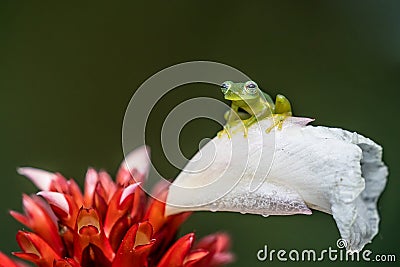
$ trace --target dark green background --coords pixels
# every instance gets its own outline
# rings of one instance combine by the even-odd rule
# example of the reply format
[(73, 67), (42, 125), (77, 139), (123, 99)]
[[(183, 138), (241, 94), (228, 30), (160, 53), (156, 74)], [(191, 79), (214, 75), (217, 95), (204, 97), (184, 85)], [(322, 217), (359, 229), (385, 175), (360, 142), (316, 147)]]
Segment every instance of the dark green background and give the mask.
[[(400, 1), (252, 1), (179, 1), (136, 3), (81, 1), (71, 4), (53, 1), (46, 3), (34, 1), (2, 1), (0, 5), (0, 147), (1, 151), (0, 208), (0, 250), (7, 252), (18, 250), (14, 237), (20, 226), (6, 213), (10, 209), (21, 210), (21, 192), (34, 193), (36, 189), (26, 180), (15, 172), (17, 166), (29, 165), (63, 173), (68, 177), (75, 177), (80, 183), (88, 165), (107, 169), (114, 175), (122, 158), (121, 129), (125, 109), (136, 88), (146, 79), (161, 69), (177, 63), (194, 60), (210, 60), (225, 63), (241, 70), (253, 78), (273, 95), (283, 93), (292, 101), (295, 114), (316, 118), (315, 125), (336, 126), (359, 132), (384, 146), (384, 158), (390, 169), (389, 183), (379, 203), (382, 221), (379, 233), (367, 248), (376, 253), (395, 253), (399, 259), (399, 170), (398, 156), (399, 142), (398, 101), (400, 85)], [(270, 217), (224, 213), (199, 212), (193, 215), (183, 227), (182, 234), (194, 230), (200, 236), (223, 229), (232, 235), (237, 261), (231, 266), (275, 266), (285, 263), (257, 263), (256, 252), (266, 244), (273, 249), (322, 249), (333, 246), (339, 236), (334, 220), (330, 215), (317, 212), (310, 216)], [(193, 85), (190, 94), (172, 94), (153, 115), (153, 135), (149, 140), (155, 165), (166, 177), (175, 177), (176, 171), (164, 159), (156, 137), (160, 122), (167, 112), (183, 98), (190, 96), (211, 96), (223, 100), (217, 86)], [(209, 121), (199, 120), (186, 126), (181, 137), (182, 149), (186, 155), (193, 155), (197, 148), (197, 141), (218, 131), (219, 126)], [(312, 263), (289, 263), (285, 264), (307, 266)], [(325, 262), (328, 267), (341, 264)], [(374, 263), (361, 263), (356, 266), (370, 265)]]

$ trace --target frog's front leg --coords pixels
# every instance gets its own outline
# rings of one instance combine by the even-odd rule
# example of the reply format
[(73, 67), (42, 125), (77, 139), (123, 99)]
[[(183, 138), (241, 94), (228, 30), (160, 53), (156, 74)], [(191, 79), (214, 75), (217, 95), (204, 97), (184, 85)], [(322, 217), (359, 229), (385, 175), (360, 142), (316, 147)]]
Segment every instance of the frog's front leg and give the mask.
[(253, 124), (256, 122), (257, 122), (257, 117), (254, 115), (252, 116), (248, 119), (243, 121), (244, 131), (244, 136), (247, 137), (248, 135), (248, 128)]
[(250, 118), (243, 121), (244, 131), (244, 136), (247, 137), (248, 133), (248, 128), (255, 123), (257, 123), (259, 119), (260, 120), (271, 115), (271, 109), (268, 107), (270, 106), (265, 106), (260, 112), (256, 114), (251, 116)]
[(274, 122), (266, 131), (267, 133), (271, 132), (276, 126), (280, 131), (282, 128), (284, 120), (292, 115), (291, 105), (289, 101), (285, 96), (281, 95), (277, 95), (275, 103), (275, 111), (273, 117)]
[(238, 112), (239, 107), (236, 105), (232, 103), (231, 108), (231, 109), (227, 111), (224, 115), (225, 121), (226, 119), (226, 124), (224, 125), (224, 129), (218, 132), (218, 137), (220, 137), (225, 133), (227, 133), (229, 139), (230, 137), (231, 139), (230, 129), (233, 125), (237, 124), (238, 121), (240, 121), (241, 117), (239, 117)]

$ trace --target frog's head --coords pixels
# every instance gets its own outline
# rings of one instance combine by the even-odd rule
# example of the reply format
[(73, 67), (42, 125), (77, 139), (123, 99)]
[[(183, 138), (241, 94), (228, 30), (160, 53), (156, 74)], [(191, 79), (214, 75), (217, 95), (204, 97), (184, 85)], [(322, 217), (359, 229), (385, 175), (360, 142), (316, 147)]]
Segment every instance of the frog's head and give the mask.
[(224, 95), (224, 98), (228, 100), (234, 101), (247, 100), (255, 99), (259, 97), (260, 95), (260, 89), (259, 89), (257, 84), (253, 81), (248, 81), (244, 83), (235, 83), (231, 81), (226, 81), (221, 85), (221, 89)]

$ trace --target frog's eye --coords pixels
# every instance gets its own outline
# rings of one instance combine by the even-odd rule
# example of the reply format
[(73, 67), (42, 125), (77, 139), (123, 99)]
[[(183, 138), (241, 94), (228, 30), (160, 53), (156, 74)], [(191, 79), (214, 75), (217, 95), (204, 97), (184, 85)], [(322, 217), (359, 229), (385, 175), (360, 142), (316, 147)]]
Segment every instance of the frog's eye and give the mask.
[(252, 81), (249, 81), (245, 83), (244, 87), (246, 91), (247, 92), (251, 94), (255, 94), (257, 91), (258, 87), (256, 83)]
[(228, 82), (224, 82), (221, 86), (221, 89), (223, 93), (226, 93), (229, 89), (231, 86), (232, 85)]

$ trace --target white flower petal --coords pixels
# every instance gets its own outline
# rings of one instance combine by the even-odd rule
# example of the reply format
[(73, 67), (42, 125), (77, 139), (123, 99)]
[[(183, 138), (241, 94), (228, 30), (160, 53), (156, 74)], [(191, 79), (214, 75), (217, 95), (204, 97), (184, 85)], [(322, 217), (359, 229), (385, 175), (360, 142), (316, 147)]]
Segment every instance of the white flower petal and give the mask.
[(265, 132), (273, 123), (273, 119), (265, 119), (249, 128), (248, 137), (244, 137), (240, 125), (232, 130), (232, 139), (228, 138), (226, 134), (220, 138), (216, 137), (199, 151), (171, 185), (167, 200), (166, 215), (192, 210), (215, 210), (271, 215), (310, 214), (309, 208), (316, 209), (333, 215), (343, 239), (347, 240), (349, 250), (358, 251), (375, 236), (378, 230), (379, 218), (376, 207), (376, 203), (386, 183), (387, 169), (382, 160), (382, 148), (370, 140), (358, 134), (339, 129), (324, 127), (304, 126), (311, 120), (304, 118), (291, 117), (284, 121), (282, 130), (275, 130), (270, 133)]

